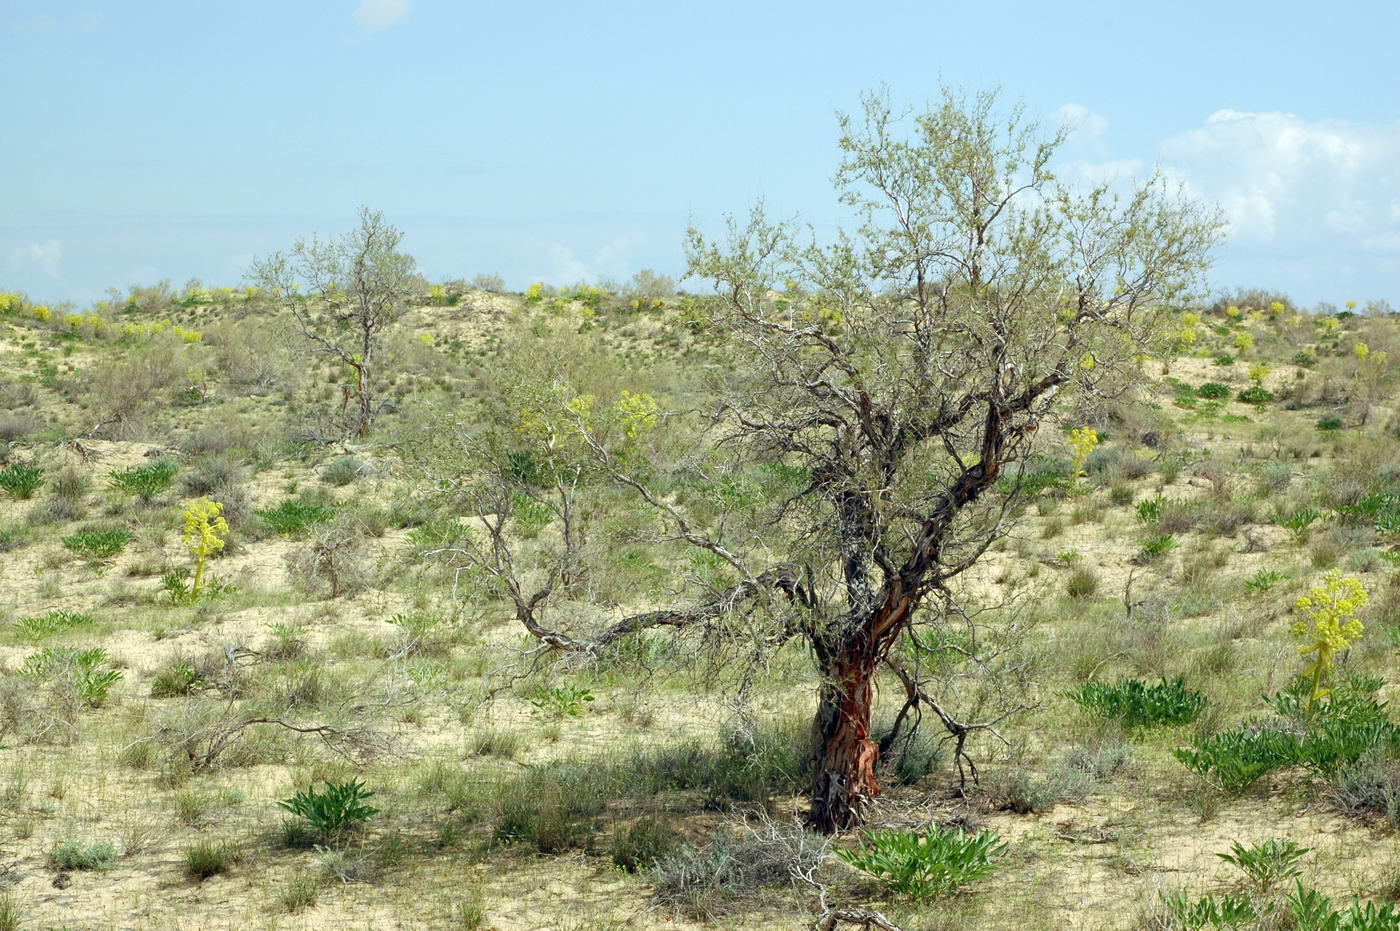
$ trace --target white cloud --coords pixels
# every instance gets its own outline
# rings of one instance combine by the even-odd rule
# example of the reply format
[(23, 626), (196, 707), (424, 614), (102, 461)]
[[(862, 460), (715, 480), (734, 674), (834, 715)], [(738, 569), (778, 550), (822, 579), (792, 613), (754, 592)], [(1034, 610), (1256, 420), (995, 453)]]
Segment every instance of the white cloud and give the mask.
[(61, 257), (61, 246), (59, 241), (51, 239), (41, 242), (36, 242), (14, 250), (9, 257), (9, 264), (12, 269), (21, 270), (33, 269), (57, 280), (60, 276), (59, 268)]
[(355, 23), (366, 31), (373, 32), (383, 31), (403, 20), (410, 12), (413, 0), (360, 0), (353, 14)]
[(1193, 191), (1220, 204), (1230, 222), (1232, 239), (1248, 244), (1288, 246), (1313, 244), (1368, 253), (1396, 251), (1395, 222), (1400, 210), (1400, 125), (1360, 125), (1337, 120), (1308, 121), (1290, 113), (1226, 110), (1211, 115), (1202, 126), (1170, 137), (1159, 148), (1164, 161), (1187, 179)]
[(1102, 140), (1108, 129), (1108, 121), (1106, 117), (1090, 110), (1081, 104), (1068, 103), (1058, 109), (1054, 114), (1061, 127), (1068, 131), (1070, 144), (1100, 149)]
[(639, 233), (631, 233), (612, 239), (591, 252), (586, 258), (578, 256), (573, 249), (557, 242), (548, 247), (550, 272), (546, 280), (563, 285), (584, 282), (594, 282), (605, 277), (617, 279), (627, 277), (634, 271), (632, 257), (635, 248), (645, 243), (646, 237)]

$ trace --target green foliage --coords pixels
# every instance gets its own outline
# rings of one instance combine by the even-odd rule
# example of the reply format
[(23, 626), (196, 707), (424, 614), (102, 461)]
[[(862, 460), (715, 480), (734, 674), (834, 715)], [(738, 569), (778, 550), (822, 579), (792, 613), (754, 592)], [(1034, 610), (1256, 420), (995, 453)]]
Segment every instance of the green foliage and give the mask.
[(1140, 563), (1145, 563), (1154, 561), (1168, 554), (1179, 547), (1179, 542), (1173, 534), (1162, 534), (1148, 538), (1141, 547), (1135, 559)]
[(1165, 505), (1165, 500), (1159, 496), (1138, 502), (1135, 508), (1137, 519), (1144, 524), (1154, 526), (1160, 523)]
[(1330, 417), (1319, 419), (1316, 423), (1316, 429), (1323, 432), (1331, 432), (1341, 430), (1343, 426), (1341, 419)]
[(1082, 599), (1090, 597), (1097, 592), (1099, 585), (1099, 578), (1092, 568), (1085, 566), (1076, 566), (1071, 572), (1066, 583), (1066, 592), (1071, 598)]
[(1387, 716), (1384, 703), (1374, 697), (1379, 681), (1350, 678), (1337, 683), (1326, 702), (1309, 707), (1310, 683), (1300, 679), (1267, 700), (1280, 718), (1251, 720), (1240, 727), (1195, 740), (1191, 746), (1173, 751), (1178, 760), (1215, 787), (1231, 793), (1243, 792), (1265, 774), (1279, 768), (1297, 766), (1330, 779), (1379, 748), (1393, 753), (1400, 745), (1400, 730)]
[(1207, 703), (1202, 694), (1186, 687), (1182, 677), (1170, 681), (1163, 679), (1157, 685), (1149, 685), (1140, 680), (1124, 678), (1115, 683), (1091, 682), (1066, 695), (1092, 714), (1121, 722), (1130, 727), (1179, 726), (1196, 721)]
[(1226, 385), (1214, 382), (1205, 382), (1196, 389), (1197, 396), (1207, 399), (1216, 400), (1226, 399), (1230, 397), (1232, 393), (1231, 389)]
[(1278, 525), (1290, 531), (1296, 540), (1305, 539), (1313, 523), (1322, 518), (1323, 514), (1318, 508), (1308, 507), (1299, 510), (1290, 515), (1276, 520)]
[(150, 694), (154, 698), (168, 698), (194, 694), (204, 683), (204, 676), (192, 665), (185, 662), (172, 662), (157, 672), (153, 679)]
[(1302, 931), (1400, 931), (1400, 912), (1392, 905), (1363, 904), (1355, 900), (1345, 910), (1334, 906), (1330, 899), (1315, 890), (1304, 887), (1300, 881), (1295, 880), (1294, 888), (1285, 900), (1294, 927)]
[(1066, 492), (1071, 486), (1070, 467), (1067, 462), (1046, 457), (1033, 457), (1023, 472), (1018, 475), (1005, 475), (998, 479), (996, 490), (1002, 494), (1018, 493), (1030, 501), (1048, 492)]
[(1226, 353), (1216, 355), (1213, 363), (1221, 367), (1233, 365), (1236, 360), (1233, 355)]
[(96, 562), (112, 558), (120, 554), (132, 538), (132, 534), (124, 529), (117, 528), (105, 530), (80, 532), (61, 538), (61, 542), (65, 549), (89, 561)]
[(85, 870), (98, 871), (113, 868), (118, 858), (114, 845), (109, 842), (103, 841), (86, 844), (74, 839), (64, 839), (55, 844), (48, 854), (48, 864), (51, 869), (62, 870)]
[(349, 485), (365, 474), (366, 468), (362, 462), (353, 456), (342, 456), (328, 463), (321, 470), (322, 479), (333, 486), (340, 487)]
[(14, 897), (13, 890), (6, 890), (0, 893), (0, 931), (18, 931), (24, 925), (28, 909)]
[(0, 489), (15, 498), (23, 500), (31, 498), (35, 491), (42, 486), (44, 470), (40, 467), (20, 464), (13, 464), (0, 471)]
[(242, 859), (242, 849), (233, 841), (207, 839), (198, 841), (186, 848), (184, 853), (186, 873), (191, 877), (198, 880), (225, 873)]
[(109, 486), (136, 497), (144, 503), (148, 503), (172, 485), (177, 466), (171, 461), (159, 460), (155, 462), (125, 470), (112, 471), (109, 475)]
[(1174, 928), (1179, 928), (1183, 931), (1198, 931), (1205, 928), (1222, 929), (1240, 929), (1259, 920), (1260, 914), (1248, 896), (1242, 893), (1209, 894), (1198, 899), (1193, 899), (1183, 892), (1163, 894), (1163, 904), (1172, 920)]
[(1389, 493), (1370, 494), (1353, 504), (1341, 506), (1335, 509), (1338, 516), (1344, 522), (1354, 524), (1369, 524), (1380, 533), (1389, 534), (1400, 533), (1400, 495)]
[(1274, 394), (1261, 387), (1255, 386), (1240, 391), (1236, 398), (1241, 402), (1257, 406), (1272, 402), (1275, 398)]
[(329, 521), (335, 516), (336, 509), (331, 506), (298, 499), (287, 499), (273, 508), (253, 511), (278, 535), (295, 535), (303, 532), (312, 525)]
[(1311, 354), (1305, 351), (1301, 351), (1294, 354), (1290, 361), (1295, 365), (1302, 367), (1310, 367), (1316, 363), (1316, 358)]
[(683, 837), (666, 819), (658, 815), (650, 814), (614, 831), (610, 850), (612, 862), (629, 873), (651, 868), (661, 859), (672, 854), (680, 848)]
[(60, 610), (53, 610), (42, 615), (23, 617), (16, 621), (18, 632), (26, 639), (36, 642), (77, 627), (92, 625), (95, 621), (92, 615), (80, 612)]
[(554, 518), (554, 513), (550, 506), (522, 492), (517, 492), (513, 499), (513, 512), (523, 537), (532, 538), (552, 522)]
[(993, 833), (984, 830), (970, 836), (961, 829), (940, 828), (935, 826), (926, 831), (862, 831), (862, 844), (856, 849), (837, 850), (837, 855), (857, 869), (869, 874), (895, 893), (917, 899), (931, 899), (949, 895), (967, 883), (988, 876), (996, 867), (995, 859), (1005, 851), (1008, 845)]
[(1268, 592), (1287, 577), (1284, 573), (1268, 569), (1260, 569), (1246, 580), (1244, 584), (1247, 591), (1259, 594)]
[(450, 518), (429, 521), (410, 530), (407, 535), (407, 540), (416, 551), (436, 550), (464, 546), (471, 540), (471, 529), (467, 524), (457, 518)]
[(83, 650), (49, 647), (38, 653), (29, 655), (19, 669), (22, 675), (38, 680), (63, 678), (71, 681), (76, 695), (85, 706), (96, 708), (104, 704), (112, 687), (123, 678), (122, 674), (108, 665), (110, 656), (100, 646)]
[(324, 838), (333, 839), (354, 828), (378, 813), (378, 809), (364, 803), (375, 793), (365, 791), (364, 784), (357, 779), (338, 783), (325, 782), (323, 791), (318, 791), (313, 787), (299, 792), (292, 798), (276, 802), (279, 807), (302, 818)]
[(1268, 891), (1282, 881), (1300, 875), (1298, 861), (1311, 850), (1288, 839), (1271, 839), (1260, 843), (1246, 847), (1238, 842), (1233, 843), (1230, 852), (1215, 854), (1222, 860), (1240, 869), (1260, 891)]
[(570, 684), (559, 686), (549, 686), (541, 684), (525, 699), (532, 707), (532, 714), (541, 714), (556, 718), (570, 717), (574, 718), (581, 717), (587, 711), (586, 704), (594, 701), (594, 697), (586, 687)]

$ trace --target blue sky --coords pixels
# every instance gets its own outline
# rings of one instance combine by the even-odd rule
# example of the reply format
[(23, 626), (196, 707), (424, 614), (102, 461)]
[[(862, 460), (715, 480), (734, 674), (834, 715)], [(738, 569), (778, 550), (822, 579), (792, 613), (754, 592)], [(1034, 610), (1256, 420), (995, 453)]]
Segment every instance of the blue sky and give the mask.
[(1001, 3), (993, 10), (967, 2), (851, 3), (468, 3), (443, 0), (299, 0), (220, 2), (0, 0), (5, 142), (0, 149), (0, 287), (24, 289), (36, 300), (91, 302), (107, 287), (199, 276), (208, 284), (237, 284), (249, 260), (312, 232), (343, 232), (361, 202), (386, 211), (431, 279), (500, 272), (512, 286), (682, 269), (681, 236), (691, 216), (705, 228), (758, 198), (826, 225), (841, 218), (828, 182), (836, 161), (834, 111), (855, 109), (861, 91), (885, 83), (896, 100), (921, 101), (943, 82), (973, 89), (996, 85), (1050, 124), (1070, 115), (1079, 129), (1064, 153), (1064, 172), (1086, 176), (1144, 174), (1157, 164), (1227, 212), (1232, 236), (1218, 254), (1212, 284), (1276, 286), (1305, 301), (1385, 298), (1400, 307), (1400, 66), (1394, 57), (1400, 6), (1392, 2)]

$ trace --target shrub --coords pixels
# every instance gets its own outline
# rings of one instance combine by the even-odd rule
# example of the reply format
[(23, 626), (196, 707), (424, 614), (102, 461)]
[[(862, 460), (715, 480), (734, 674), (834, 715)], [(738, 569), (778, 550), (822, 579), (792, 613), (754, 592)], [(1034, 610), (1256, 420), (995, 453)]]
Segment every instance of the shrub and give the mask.
[(285, 558), (288, 574), (309, 594), (324, 593), (333, 598), (357, 592), (369, 586), (374, 578), (374, 566), (367, 557), (364, 527), (350, 515), (343, 515), (331, 525), (318, 528), (306, 545), (289, 551)]
[(35, 491), (42, 486), (44, 470), (37, 466), (14, 464), (0, 470), (0, 489), (15, 498), (23, 500), (31, 498)]
[(994, 809), (1019, 814), (1033, 814), (1049, 811), (1062, 802), (1076, 800), (1088, 792), (1095, 780), (1090, 773), (1080, 768), (1067, 765), (1058, 765), (1042, 776), (1035, 776), (1019, 768), (1006, 773), (991, 783), (987, 789), (987, 796)]
[(108, 666), (109, 656), (103, 648), (80, 650), (49, 647), (28, 657), (20, 668), (21, 674), (35, 680), (58, 680), (71, 683), (76, 699), (88, 707), (95, 708), (104, 704), (112, 687), (123, 678), (121, 673)]
[(143, 503), (148, 503), (172, 485), (176, 471), (175, 463), (166, 460), (158, 461), (130, 469), (114, 471), (109, 474), (109, 486), (136, 497)]
[(1090, 567), (1078, 566), (1071, 572), (1066, 583), (1066, 591), (1069, 596), (1078, 599), (1090, 597), (1098, 591), (1099, 581), (1097, 574)]
[(629, 872), (636, 872), (654, 867), (660, 859), (673, 853), (681, 846), (682, 835), (660, 815), (650, 814), (643, 816), (625, 827), (620, 827), (614, 830), (610, 851), (612, 860), (615, 865)]
[(1370, 751), (1355, 763), (1342, 769), (1333, 779), (1327, 794), (1328, 803), (1343, 813), (1355, 817), (1377, 816), (1384, 819), (1392, 829), (1400, 827), (1400, 760), (1383, 751)]
[(1343, 423), (1339, 418), (1320, 418), (1316, 423), (1316, 429), (1320, 431), (1327, 432), (1337, 431), (1343, 428)]
[(1231, 389), (1226, 385), (1214, 382), (1206, 382), (1199, 386), (1196, 390), (1197, 395), (1206, 399), (1216, 400), (1229, 398), (1232, 393)]
[(654, 890), (654, 900), (665, 907), (704, 921), (713, 920), (724, 912), (733, 898), (740, 894), (735, 880), (736, 866), (727, 845), (717, 844), (703, 849), (684, 843), (679, 849), (656, 862), (650, 877)]
[(662, 907), (705, 920), (713, 919), (727, 910), (731, 904), (765, 886), (790, 885), (794, 875), (811, 875), (825, 859), (826, 843), (800, 826), (768, 822), (757, 828), (747, 827), (743, 840), (722, 837), (704, 849), (686, 844), (657, 860), (649, 875), (654, 889), (653, 901)]
[(1241, 402), (1257, 406), (1272, 402), (1275, 398), (1274, 394), (1261, 387), (1256, 386), (1240, 391), (1237, 397)]
[(1113, 684), (1092, 681), (1066, 695), (1078, 704), (1095, 715), (1121, 722), (1130, 727), (1178, 726), (1195, 722), (1207, 703), (1202, 694), (1186, 687), (1182, 677), (1170, 681), (1163, 679), (1156, 685), (1148, 685), (1141, 680), (1124, 678)]
[(273, 508), (253, 511), (265, 521), (274, 532), (283, 535), (293, 535), (302, 533), (312, 525), (330, 520), (336, 514), (333, 507), (302, 500), (287, 499)]
[(73, 514), (79, 513), (82, 502), (90, 490), (90, 483), (88, 477), (76, 468), (70, 465), (60, 470), (54, 478), (51, 490), (56, 501), (62, 501)]
[(352, 456), (343, 456), (328, 463), (321, 469), (321, 478), (328, 483), (337, 487), (341, 487), (351, 484), (362, 476), (366, 470), (364, 464)]
[(606, 805), (608, 786), (584, 767), (562, 765), (534, 771), (526, 778), (504, 785), (496, 801), (497, 813), (493, 833), (494, 839), (512, 843), (525, 843), (544, 853), (557, 853), (571, 848), (587, 846), (596, 828), (597, 819)]
[(90, 870), (94, 871), (107, 870), (114, 866), (118, 858), (114, 845), (110, 842), (102, 841), (86, 845), (76, 839), (64, 839), (55, 844), (48, 854), (48, 865), (54, 870)]
[(324, 790), (318, 791), (313, 787), (298, 793), (291, 798), (277, 802), (278, 807), (302, 818), (325, 839), (338, 839), (346, 832), (352, 830), (378, 813), (377, 809), (365, 803), (372, 795), (358, 779), (338, 783), (324, 782)]
[(91, 562), (98, 562), (112, 558), (120, 554), (132, 538), (132, 534), (125, 529), (116, 528), (104, 530), (80, 532), (61, 538), (61, 542), (65, 549)]
[(1235, 357), (1232, 355), (1225, 352), (1214, 357), (1214, 364), (1223, 367), (1233, 365), (1235, 361)]
[(971, 836), (961, 829), (932, 827), (927, 832), (907, 831), (865, 831), (860, 847), (854, 850), (838, 850), (837, 855), (854, 867), (872, 876), (893, 892), (916, 899), (937, 898), (951, 894), (967, 883), (988, 876), (996, 867), (995, 859), (1006, 850), (1007, 843), (991, 832), (981, 831)]
[(204, 684), (204, 677), (196, 667), (188, 662), (177, 661), (169, 664), (156, 673), (153, 679), (150, 692), (151, 698), (169, 698), (192, 694)]
[(1178, 548), (1180, 544), (1173, 534), (1162, 534), (1148, 538), (1143, 544), (1135, 558), (1139, 564), (1145, 564), (1156, 560)]
[(228, 872), (243, 856), (241, 848), (235, 842), (224, 840), (201, 840), (186, 848), (184, 853), (186, 873), (195, 880), (203, 880), (213, 876)]

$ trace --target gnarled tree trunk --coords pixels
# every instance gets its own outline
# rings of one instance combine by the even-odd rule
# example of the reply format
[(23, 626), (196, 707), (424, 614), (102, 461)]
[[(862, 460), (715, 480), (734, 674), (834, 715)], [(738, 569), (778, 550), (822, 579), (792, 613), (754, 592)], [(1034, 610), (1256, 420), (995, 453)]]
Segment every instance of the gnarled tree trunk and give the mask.
[(854, 657), (838, 652), (827, 665), (814, 721), (814, 772), (810, 818), (813, 827), (826, 834), (846, 830), (866, 821), (872, 801), (881, 792), (874, 778), (879, 748), (870, 735), (873, 700), (873, 681), (875, 665), (865, 656)]

